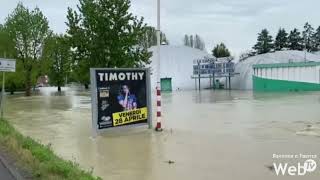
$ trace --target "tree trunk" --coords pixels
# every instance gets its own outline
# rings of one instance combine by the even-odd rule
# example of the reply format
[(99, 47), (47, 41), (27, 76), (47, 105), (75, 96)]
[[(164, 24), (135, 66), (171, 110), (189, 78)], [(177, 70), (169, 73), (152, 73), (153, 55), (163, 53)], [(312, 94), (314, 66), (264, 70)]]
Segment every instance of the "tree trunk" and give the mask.
[(31, 85), (32, 87), (31, 78), (31, 70), (27, 70), (26, 75), (25, 90), (25, 95), (27, 96), (31, 96)]
[(61, 92), (61, 87), (62, 86), (58, 85), (58, 92)]
[(89, 88), (89, 85), (88, 84), (84, 84), (86, 90), (90, 89)]

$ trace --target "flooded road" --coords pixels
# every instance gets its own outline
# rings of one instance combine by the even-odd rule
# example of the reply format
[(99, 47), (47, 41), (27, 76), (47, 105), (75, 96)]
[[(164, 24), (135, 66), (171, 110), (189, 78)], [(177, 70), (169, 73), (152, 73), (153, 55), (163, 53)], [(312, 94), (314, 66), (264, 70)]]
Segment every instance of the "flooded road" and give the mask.
[[(141, 128), (107, 132), (94, 140), (91, 136), (91, 100), (89, 92), (79, 92), (68, 89), (64, 96), (57, 96), (52, 93), (53, 89), (42, 89), (42, 95), (30, 97), (14, 96), (8, 96), (5, 116), (21, 132), (45, 144), (52, 144), (53, 150), (61, 157), (78, 162), (82, 167), (88, 170), (92, 169), (94, 174), (108, 180), (179, 180), (194, 180), (229, 179), (246, 180), (253, 179), (257, 180), (284, 179), (320, 179), (320, 169), (303, 176), (277, 176), (267, 168), (275, 162), (298, 163), (303, 163), (302, 159), (272, 159), (273, 154), (297, 154), (318, 155), (316, 161), (320, 167), (320, 92), (294, 93), (255, 93), (248, 91), (184, 91), (163, 94), (163, 111), (165, 132), (157, 133), (152, 130)], [(167, 161), (175, 161), (169, 165)]]

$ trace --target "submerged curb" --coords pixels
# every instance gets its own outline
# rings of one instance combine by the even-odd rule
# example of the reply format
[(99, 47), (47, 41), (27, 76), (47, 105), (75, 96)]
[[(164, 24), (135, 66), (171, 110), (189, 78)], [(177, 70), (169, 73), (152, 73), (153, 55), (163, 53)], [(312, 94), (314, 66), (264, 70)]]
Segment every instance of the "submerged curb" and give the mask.
[(25, 180), (25, 178), (23, 178), (20, 174), (17, 169), (10, 165), (10, 164), (0, 153), (0, 164), (1, 162), (4, 166), (4, 167), (8, 169), (10, 173), (13, 177), (14, 179), (19, 180)]

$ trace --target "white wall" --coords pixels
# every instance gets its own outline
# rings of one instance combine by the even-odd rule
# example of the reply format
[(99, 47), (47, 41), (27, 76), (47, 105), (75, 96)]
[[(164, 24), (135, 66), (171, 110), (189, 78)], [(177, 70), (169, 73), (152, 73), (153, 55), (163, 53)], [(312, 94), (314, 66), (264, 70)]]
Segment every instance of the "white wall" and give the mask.
[(302, 82), (316, 83), (320, 83), (320, 66), (314, 66), (310, 67), (290, 67), (270, 68), (261, 68), (255, 69), (255, 75), (259, 77), (270, 79), (281, 80), (293, 81)]
[[(200, 50), (184, 46), (176, 46), (164, 45), (166, 46), (161, 46), (161, 50), (160, 54), (161, 62), (160, 64), (161, 70), (160, 69), (161, 78), (172, 78), (172, 89), (175, 90), (179, 89), (182, 90), (190, 90), (195, 89), (195, 80), (190, 77), (193, 75), (193, 61), (196, 59), (204, 58), (205, 56), (212, 57), (212, 56), (205, 52)], [(157, 63), (157, 56), (156, 47), (149, 48), (153, 52), (153, 56), (151, 58), (151, 72), (152, 70), (151, 83), (152, 89), (155, 89), (156, 85)], [(201, 88), (206, 88), (210, 87), (210, 79), (201, 79)]]
[[(242, 62), (237, 63), (235, 67), (236, 67), (235, 71), (240, 74), (232, 78), (231, 84), (232, 88), (237, 89), (248, 90), (252, 89), (252, 82), (253, 68), (252, 66), (256, 64), (263, 64), (278, 63), (299, 62), (304, 62), (305, 60), (305, 53), (302, 51), (279, 51), (272, 53), (268, 53), (251, 57), (247, 59)], [(312, 53), (307, 53), (307, 61), (311, 61), (320, 62), (320, 55), (310, 54)], [(287, 71), (288, 70), (284, 70), (284, 75)]]

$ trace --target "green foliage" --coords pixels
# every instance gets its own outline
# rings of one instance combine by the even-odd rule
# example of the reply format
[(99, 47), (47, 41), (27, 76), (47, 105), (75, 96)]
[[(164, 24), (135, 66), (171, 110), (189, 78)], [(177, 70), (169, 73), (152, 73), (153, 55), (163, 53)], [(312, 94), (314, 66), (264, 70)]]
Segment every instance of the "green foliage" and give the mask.
[(212, 51), (212, 55), (218, 58), (224, 57), (228, 57), (231, 56), (230, 52), (227, 47), (226, 47), (224, 43), (219, 43), (221, 44), (216, 45)]
[(74, 67), (73, 69), (72, 67), (71, 79), (73, 79), (73, 80), (81, 83), (85, 85), (86, 86), (88, 86), (90, 78), (90, 74), (88, 72), (88, 68), (92, 67), (91, 66), (90, 61), (86, 60), (81, 60), (74, 62), (76, 63)]
[[(278, 51), (283, 49), (286, 48), (290, 50), (297, 50), (301, 51), (305, 49), (306, 51), (311, 52), (320, 51), (320, 26), (315, 30), (307, 21), (303, 27), (304, 29), (302, 33), (300, 33), (298, 29), (294, 28), (289, 34), (282, 28), (280, 28), (277, 34), (274, 44), (274, 49)], [(259, 35), (257, 44), (252, 48), (255, 49), (258, 54), (269, 52), (273, 49), (273, 46), (270, 40), (272, 40), (272, 37), (268, 35), (268, 33), (266, 29), (264, 29)]]
[(303, 50), (303, 39), (300, 34), (301, 34), (298, 29), (295, 28), (295, 29), (291, 31), (289, 36), (288, 38), (289, 44), (289, 48), (292, 50)]
[[(9, 72), (5, 74), (5, 83), (6, 91), (10, 92), (12, 95), (15, 91), (20, 90), (20, 91), (24, 90), (25, 85), (24, 81), (24, 77), (22, 72), (23, 70), (23, 65), (20, 61), (16, 61), (16, 72)], [(2, 83), (2, 72), (0, 75), (0, 83)]]
[(201, 50), (205, 50), (205, 44), (201, 37), (200, 36), (196, 34), (195, 36), (194, 43), (194, 48), (197, 49)]
[(317, 51), (319, 51), (320, 49), (320, 25), (316, 30), (316, 31), (313, 37), (314, 39), (315, 46), (314, 50)]
[(10, 37), (8, 32), (0, 23), (0, 57), (9, 58), (15, 58), (16, 53), (15, 50), (15, 46), (13, 41)]
[(74, 162), (70, 161), (66, 161), (55, 155), (51, 149), (50, 145), (45, 146), (45, 145), (40, 144), (29, 137), (24, 137), (18, 132), (6, 121), (0, 119), (0, 145), (8, 151), (10, 152), (13, 157), (17, 157), (17, 162), (25, 168), (31, 171), (33, 175), (32, 179), (46, 180), (49, 179), (59, 179), (72, 180), (77, 179), (96, 180), (100, 180), (101, 178), (92, 177), (92, 173), (84, 171), (80, 169), (79, 165)]
[(89, 84), (89, 67), (108, 67), (112, 68), (117, 67), (133, 67), (142, 66), (149, 61), (151, 55), (146, 48), (139, 45), (145, 34), (146, 25), (143, 22), (143, 18), (139, 19), (135, 16), (129, 13), (130, 4), (130, 0), (102, 0), (98, 1), (84, 0), (80, 0), (80, 4), (78, 7), (78, 11), (73, 10), (69, 7), (67, 17), (67, 24), (68, 28), (67, 32), (70, 44), (73, 51), (73, 62), (76, 66), (73, 70), (77, 77), (80, 73), (82, 77), (79, 81), (85, 84)]
[(304, 47), (307, 51), (311, 52), (314, 48), (314, 41), (313, 37), (314, 33), (314, 28), (307, 22), (304, 26), (304, 30), (302, 34), (303, 36), (304, 46), (306, 47)]
[(261, 54), (270, 52), (273, 48), (273, 46), (274, 46), (272, 42), (273, 42), (272, 37), (269, 33), (267, 29), (263, 29), (258, 35), (257, 42), (253, 48), (253, 49), (257, 51), (258, 54)]
[(190, 47), (190, 40), (188, 35), (186, 34), (185, 34), (184, 38), (183, 42), (184, 40), (184, 46), (186, 46)]
[(4, 27), (8, 33), (14, 44), (17, 59), (22, 62), (23, 67), (23, 71), (25, 79), (25, 87), (27, 96), (31, 95), (31, 90), (32, 84), (36, 81), (32, 77), (37, 75), (36, 71), (39, 66), (42, 53), (42, 49), (45, 40), (50, 33), (47, 19), (42, 13), (39, 8), (37, 8), (30, 10), (24, 7), (22, 3), (19, 3), (12, 13), (7, 17)]
[(195, 36), (191, 35), (190, 36), (186, 35), (185, 34), (184, 39), (183, 41), (184, 45), (189, 47), (201, 50), (205, 50), (205, 43), (201, 37), (197, 34)]
[(62, 35), (55, 35), (55, 34), (48, 38), (47, 39), (44, 47), (43, 54), (43, 58), (45, 59), (46, 63), (49, 68), (49, 73), (48, 71), (49, 76), (50, 84), (58, 86), (58, 91), (61, 91), (61, 86), (65, 84), (66, 76), (70, 74), (71, 58), (71, 50), (66, 38)]
[(194, 39), (193, 35), (190, 35), (189, 38), (189, 46), (193, 48), (194, 46)]
[[(140, 39), (141, 43), (140, 44), (142, 47), (149, 48), (157, 45), (157, 32), (155, 28), (151, 26), (148, 26), (144, 28), (144, 34), (141, 40)], [(168, 45), (169, 43), (169, 42), (166, 37), (166, 35), (162, 32), (160, 32), (160, 43)]]
[[(16, 63), (16, 72), (14, 72), (6, 73), (6, 90), (11, 92), (12, 93), (13, 93), (17, 90), (23, 90), (24, 88), (24, 76), (22, 72), (23, 68), (23, 64), (19, 61), (17, 62)], [(0, 27), (0, 57), (12, 59), (16, 57), (16, 53), (14, 43), (12, 39), (10, 38), (9, 34), (6, 30), (1, 24)], [(0, 83), (2, 83), (2, 72), (0, 75)]]
[(287, 48), (288, 46), (288, 34), (284, 28), (280, 28), (277, 35), (275, 39), (275, 50), (282, 50), (283, 48)]

